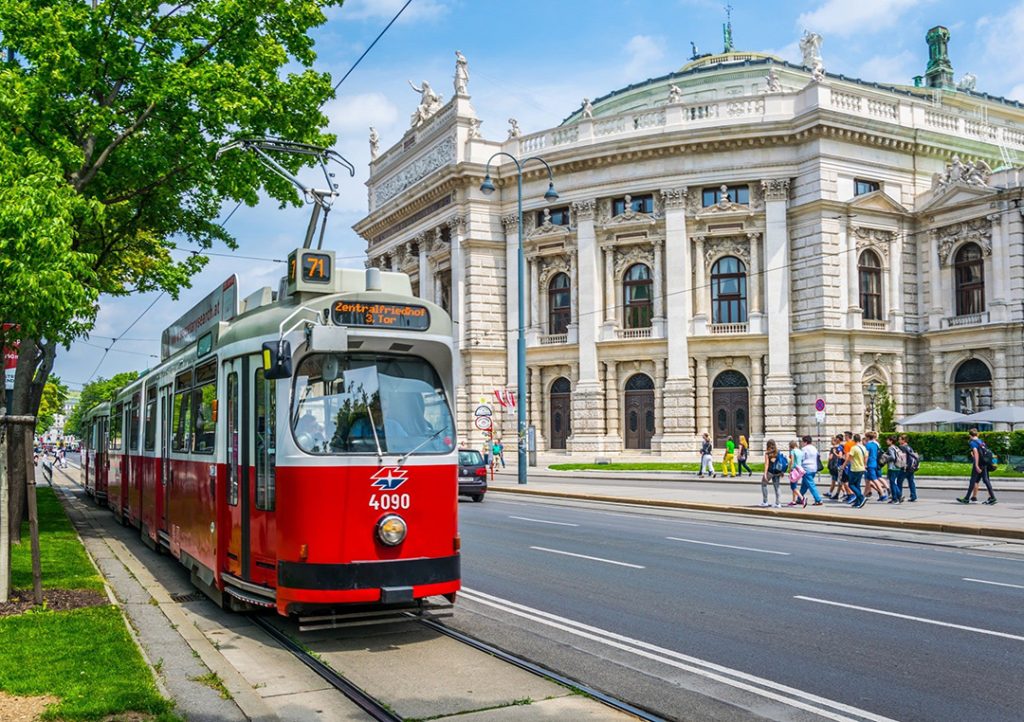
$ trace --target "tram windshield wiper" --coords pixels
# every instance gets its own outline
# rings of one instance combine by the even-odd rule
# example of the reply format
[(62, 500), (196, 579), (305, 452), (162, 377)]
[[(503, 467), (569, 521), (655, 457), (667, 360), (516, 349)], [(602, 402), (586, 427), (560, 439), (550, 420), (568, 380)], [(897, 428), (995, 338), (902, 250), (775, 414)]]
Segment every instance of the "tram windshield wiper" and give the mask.
[(383, 452), (380, 443), (375, 424), (369, 404), (365, 406), (370, 421), (370, 425), (375, 443), (377, 453), (378, 463), (380, 466), (383, 462)]
[(407, 452), (398, 459), (396, 463), (398, 466), (402, 466), (410, 456), (434, 440), (442, 433), (448, 429), (443, 426), (436, 431), (429, 437), (424, 440), (411, 450)]

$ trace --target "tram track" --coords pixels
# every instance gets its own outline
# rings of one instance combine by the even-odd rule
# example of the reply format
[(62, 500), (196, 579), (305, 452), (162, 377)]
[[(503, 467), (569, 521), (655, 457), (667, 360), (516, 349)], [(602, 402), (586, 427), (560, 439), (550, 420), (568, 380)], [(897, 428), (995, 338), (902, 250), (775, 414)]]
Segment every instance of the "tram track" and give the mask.
[[(454, 629), (434, 619), (424, 618), (409, 612), (402, 624), (412, 621), (432, 631), (519, 668), (534, 675), (591, 698), (611, 708), (646, 722), (666, 722), (665, 718), (656, 715), (536, 663)], [(317, 657), (314, 651), (309, 650), (269, 619), (258, 615), (251, 615), (252, 621), (312, 671), (350, 700), (373, 719), (383, 722), (402, 722), (403, 718), (395, 713), (387, 704), (356, 685)]]

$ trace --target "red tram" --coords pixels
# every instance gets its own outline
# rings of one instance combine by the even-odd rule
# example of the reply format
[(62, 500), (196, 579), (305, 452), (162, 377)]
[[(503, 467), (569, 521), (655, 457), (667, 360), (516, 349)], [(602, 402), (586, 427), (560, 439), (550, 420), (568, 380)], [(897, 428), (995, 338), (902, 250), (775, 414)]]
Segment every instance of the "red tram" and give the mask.
[(125, 523), (137, 527), (148, 546), (167, 550), (191, 571), (193, 582), (220, 603), (234, 608), (273, 607), (282, 615), (306, 615), (319, 609), (410, 605), (439, 594), (452, 601), (460, 587), (460, 540), (457, 528), (457, 449), (450, 400), (453, 396), (451, 322), (442, 308), (414, 297), (405, 274), (337, 269), (330, 251), (299, 249), (289, 257), (289, 275), (277, 293), (265, 287), (239, 303), (234, 275), (164, 332), (161, 363), (86, 416), (85, 490)]

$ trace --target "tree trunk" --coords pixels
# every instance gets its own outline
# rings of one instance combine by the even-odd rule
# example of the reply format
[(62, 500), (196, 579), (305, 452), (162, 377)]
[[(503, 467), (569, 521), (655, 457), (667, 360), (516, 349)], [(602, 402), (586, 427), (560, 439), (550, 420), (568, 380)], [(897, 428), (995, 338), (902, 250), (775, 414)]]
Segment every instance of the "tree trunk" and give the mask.
[[(20, 342), (11, 407), (7, 412), (12, 415), (25, 416), (36, 416), (41, 401), (43, 388), (52, 369), (56, 349), (53, 343), (35, 339), (24, 339)], [(34, 426), (26, 426), (21, 433), (14, 432), (9, 435), (8, 458), (10, 505), (11, 512), (9, 529), (12, 543), (21, 544), (21, 525), (27, 513), (27, 489), (34, 438)]]

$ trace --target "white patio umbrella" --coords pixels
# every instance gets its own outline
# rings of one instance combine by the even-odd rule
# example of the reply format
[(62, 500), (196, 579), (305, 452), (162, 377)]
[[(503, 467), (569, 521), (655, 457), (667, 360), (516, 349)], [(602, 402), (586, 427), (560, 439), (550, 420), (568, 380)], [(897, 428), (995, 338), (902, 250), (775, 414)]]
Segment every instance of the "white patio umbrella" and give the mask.
[(974, 417), (950, 410), (937, 407), (930, 410), (896, 421), (899, 426), (920, 426), (951, 423), (967, 423), (974, 419)]
[(1024, 424), (1024, 407), (1018, 406), (1005, 406), (978, 412), (967, 417), (969, 422), (998, 423), (1005, 423), (1010, 425), (1012, 430), (1016, 424)]

